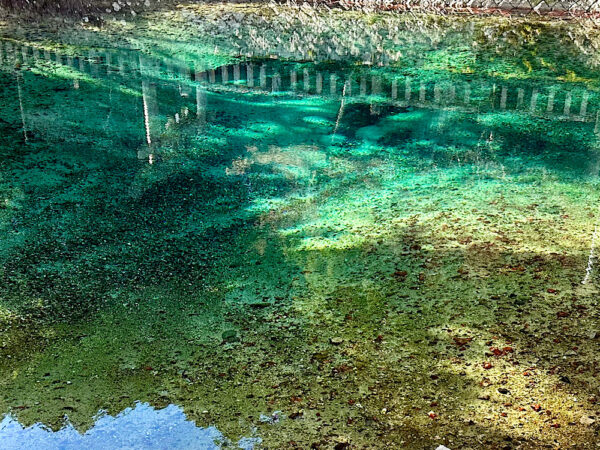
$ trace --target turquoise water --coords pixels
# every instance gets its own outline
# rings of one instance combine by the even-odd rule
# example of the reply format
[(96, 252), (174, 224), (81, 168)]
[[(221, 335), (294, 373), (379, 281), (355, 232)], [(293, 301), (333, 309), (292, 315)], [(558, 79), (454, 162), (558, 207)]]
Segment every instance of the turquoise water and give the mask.
[(597, 444), (597, 251), (599, 143), (599, 103), (595, 33), (578, 25), (482, 19), (476, 21), (319, 11), (306, 22), (297, 10), (230, 6), (218, 12), (188, 6), (176, 13), (160, 13), (99, 29), (83, 24), (67, 29), (4, 24), (0, 50), (0, 318), (0, 410), (7, 414), (0, 426), (2, 448), (211, 448), (226, 445), (247, 448), (459, 448), (541, 447), (555, 442), (589, 448)]

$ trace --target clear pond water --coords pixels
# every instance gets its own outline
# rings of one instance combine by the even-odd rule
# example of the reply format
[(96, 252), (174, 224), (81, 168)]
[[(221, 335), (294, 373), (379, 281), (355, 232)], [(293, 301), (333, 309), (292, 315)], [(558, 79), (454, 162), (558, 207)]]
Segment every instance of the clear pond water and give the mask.
[(598, 442), (598, 285), (597, 253), (599, 209), (598, 172), (600, 167), (597, 35), (580, 24), (365, 14), (237, 5), (152, 12), (126, 22), (30, 24), (5, 19), (0, 28), (0, 409), (6, 416), (0, 426), (1, 448), (367, 448), (540, 448), (549, 444), (593, 449)]

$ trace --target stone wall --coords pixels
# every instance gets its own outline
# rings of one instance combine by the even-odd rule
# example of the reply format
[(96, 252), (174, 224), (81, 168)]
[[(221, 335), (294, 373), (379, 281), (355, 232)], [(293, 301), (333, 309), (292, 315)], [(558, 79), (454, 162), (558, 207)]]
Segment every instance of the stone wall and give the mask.
[[(525, 15), (529, 14), (556, 17), (595, 17), (600, 16), (600, 0), (309, 0), (303, 1), (294, 0), (290, 1), (280, 1), (276, 3), (285, 3), (319, 5), (329, 7), (340, 7), (346, 9), (377, 10), (420, 11), (444, 13), (454, 13), (487, 14), (492, 13)], [(135, 15), (149, 9), (173, 7), (179, 3), (187, 4), (194, 3), (211, 3), (194, 0), (181, 1), (175, 0), (136, 0), (132, 1), (120, 0), (0, 0), (0, 9), (6, 9), (35, 11), (51, 14), (86, 14), (91, 13), (108, 14), (123, 13)], [(244, 0), (248, 3), (259, 2), (268, 3), (268, 0)], [(233, 3), (241, 3), (241, 0), (229, 0)]]

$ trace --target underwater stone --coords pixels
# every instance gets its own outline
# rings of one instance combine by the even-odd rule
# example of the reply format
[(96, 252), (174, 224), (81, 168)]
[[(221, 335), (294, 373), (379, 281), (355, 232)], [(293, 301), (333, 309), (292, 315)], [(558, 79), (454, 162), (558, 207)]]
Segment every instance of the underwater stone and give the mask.
[(582, 416), (580, 420), (580, 423), (587, 426), (592, 425), (594, 422), (595, 424), (595, 419), (593, 419), (587, 416)]
[(226, 331), (223, 331), (221, 337), (222, 335), (223, 342), (237, 342), (239, 341), (239, 337), (237, 336), (237, 332), (234, 330), (225, 330)]
[(279, 422), (283, 418), (282, 413), (281, 411), (276, 411), (269, 415), (261, 414), (259, 418), (260, 422), (270, 424), (274, 424)]

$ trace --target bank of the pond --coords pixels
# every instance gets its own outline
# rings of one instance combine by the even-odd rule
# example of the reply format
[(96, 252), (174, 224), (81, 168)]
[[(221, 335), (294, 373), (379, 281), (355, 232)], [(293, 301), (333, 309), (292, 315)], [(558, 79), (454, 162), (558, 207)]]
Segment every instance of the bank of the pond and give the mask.
[[(292, 6), (334, 8), (367, 12), (386, 11), (451, 14), (514, 16), (528, 16), (543, 17), (549, 20), (568, 20), (585, 18), (597, 21), (600, 17), (600, 7), (595, 0), (536, 0), (532, 1), (522, 0), (513, 0), (509, 2), (500, 0), (462, 0), (450, 2), (439, 0), (419, 0), (415, 1), (397, 0), (311, 0), (307, 1), (281, 1), (273, 4)], [(81, 0), (38, 1), (34, 2), (23, 0), (1, 0), (0, 5), (3, 9), (21, 14), (50, 15), (85, 18), (86, 21), (101, 22), (115, 16), (130, 18), (154, 10), (167, 10), (197, 4), (213, 6), (219, 3), (215, 1), (190, 0), (185, 2), (179, 0), (136, 0), (132, 1), (118, 0), (97, 0), (93, 1)], [(249, 3), (264, 5), (270, 3), (264, 0), (257, 0), (249, 2), (234, 1), (229, 4)]]

